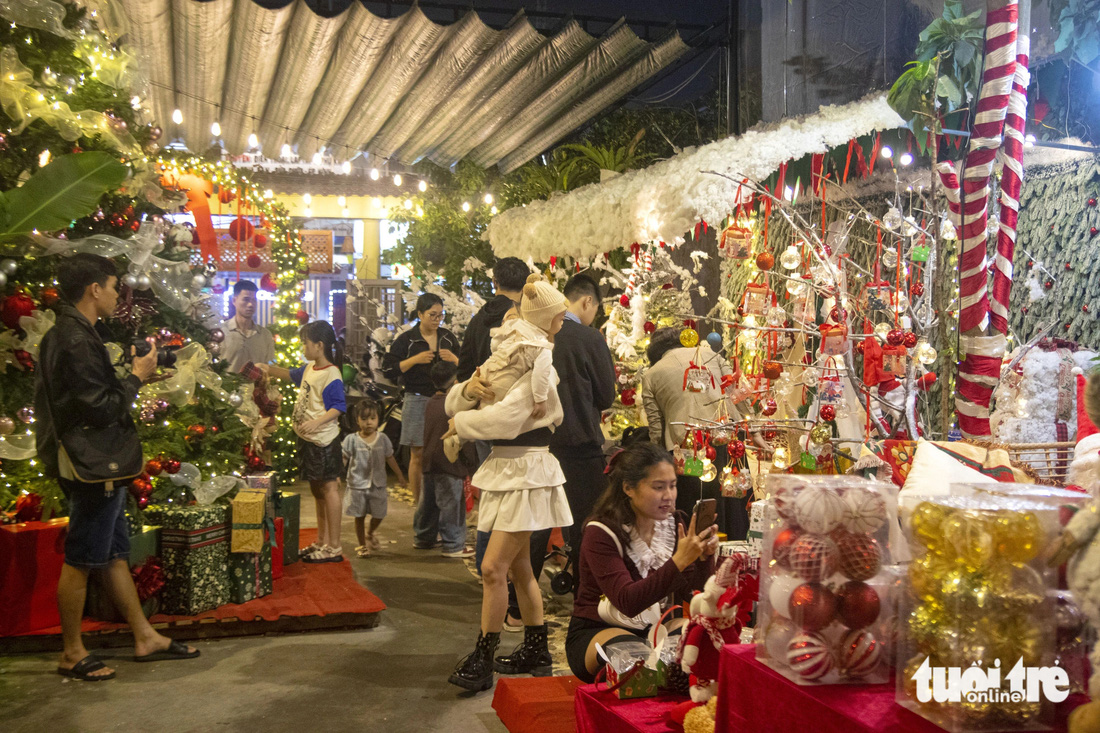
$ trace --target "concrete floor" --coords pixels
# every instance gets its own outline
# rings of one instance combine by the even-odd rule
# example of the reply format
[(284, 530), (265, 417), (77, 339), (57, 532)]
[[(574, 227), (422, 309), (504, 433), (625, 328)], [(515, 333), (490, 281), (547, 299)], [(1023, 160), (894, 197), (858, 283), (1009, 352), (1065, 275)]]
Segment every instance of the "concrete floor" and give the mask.
[[(203, 655), (197, 660), (138, 665), (129, 660), (126, 648), (98, 652), (118, 671), (116, 680), (92, 684), (66, 680), (55, 673), (56, 654), (0, 656), (0, 729), (8, 733), (27, 731), (255, 731), (264, 733), (322, 731), (499, 733), (506, 731), (491, 708), (492, 691), (476, 694), (462, 692), (445, 681), (457, 660), (471, 649), (477, 636), (481, 589), (462, 560), (441, 558), (436, 551), (412, 550), (412, 506), (390, 497), (389, 514), (379, 530), (384, 546), (373, 558), (352, 560), (358, 579), (388, 605), (376, 628), (363, 631), (315, 633), (196, 642)], [(302, 503), (304, 526), (315, 526), (308, 489)], [(350, 518), (345, 524), (344, 545), (346, 551), (356, 545)]]

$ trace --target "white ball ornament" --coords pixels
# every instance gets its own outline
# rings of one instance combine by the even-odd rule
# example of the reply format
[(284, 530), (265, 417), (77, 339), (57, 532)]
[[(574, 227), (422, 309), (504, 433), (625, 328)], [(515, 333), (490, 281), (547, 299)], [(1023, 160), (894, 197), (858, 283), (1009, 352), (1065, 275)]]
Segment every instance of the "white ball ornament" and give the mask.
[(844, 505), (843, 522), (845, 529), (854, 534), (872, 533), (878, 530), (885, 523), (887, 515), (885, 501), (880, 493), (869, 488), (860, 486), (854, 486), (847, 489), (842, 499)]
[(192, 290), (199, 291), (207, 286), (207, 280), (203, 275), (199, 274), (200, 275), (195, 275), (192, 279), (191, 286)]
[(229, 395), (227, 402), (233, 407), (236, 408), (240, 407), (243, 403), (243, 397), (237, 393), (233, 393)]
[(871, 673), (878, 667), (882, 654), (882, 645), (868, 630), (856, 630), (850, 632), (843, 637), (838, 648), (837, 657), (838, 666), (847, 677), (863, 677)]
[(5, 259), (0, 262), (0, 272), (2, 272), (6, 275), (14, 275), (18, 268), (18, 263), (12, 259)]
[(137, 289), (138, 283), (138, 278), (135, 274), (131, 273), (127, 273), (122, 279), (123, 284), (132, 289)]
[(803, 489), (799, 492), (794, 502), (794, 512), (795, 518), (799, 525), (810, 532), (821, 534), (827, 534), (839, 526), (844, 516), (845, 506), (842, 500), (832, 488), (818, 486), (811, 486)]
[(805, 582), (796, 576), (787, 573), (783, 573), (773, 577), (768, 594), (769, 601), (773, 610), (783, 617), (790, 618), (790, 610), (789, 605), (790, 597), (794, 590)]
[(834, 662), (831, 650), (827, 641), (820, 635), (815, 633), (799, 634), (793, 638), (788, 646), (787, 655), (787, 661), (792, 670), (802, 678), (808, 681), (818, 681), (834, 670)]
[(785, 662), (790, 642), (798, 630), (792, 622), (780, 616), (774, 616), (769, 624), (765, 634), (765, 648), (769, 656), (773, 659)]

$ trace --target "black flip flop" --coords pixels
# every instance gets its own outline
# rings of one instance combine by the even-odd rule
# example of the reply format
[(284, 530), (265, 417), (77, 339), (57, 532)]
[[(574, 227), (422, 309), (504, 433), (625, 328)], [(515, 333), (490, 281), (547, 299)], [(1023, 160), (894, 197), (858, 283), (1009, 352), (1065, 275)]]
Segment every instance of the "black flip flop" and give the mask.
[(189, 653), (187, 646), (173, 639), (167, 649), (161, 650), (148, 654), (140, 656), (134, 656), (133, 661), (141, 663), (147, 662), (166, 661), (195, 658), (201, 655), (197, 649)]
[(106, 666), (103, 662), (91, 655), (90, 654), (69, 669), (58, 667), (57, 671), (60, 675), (82, 681), (93, 682), (109, 680), (115, 678), (115, 671), (105, 675), (93, 675), (92, 673), (105, 668)]

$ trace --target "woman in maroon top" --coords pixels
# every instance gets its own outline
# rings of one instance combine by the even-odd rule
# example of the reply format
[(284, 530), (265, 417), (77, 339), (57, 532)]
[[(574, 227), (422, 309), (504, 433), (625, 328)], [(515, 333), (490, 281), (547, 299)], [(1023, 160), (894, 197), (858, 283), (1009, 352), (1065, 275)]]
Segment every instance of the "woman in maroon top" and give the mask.
[(648, 632), (666, 606), (689, 599), (693, 591), (701, 590), (714, 569), (713, 557), (718, 547), (717, 525), (696, 532), (694, 517), (688, 525), (684, 514), (676, 512), (677, 478), (670, 454), (657, 445), (643, 443), (629, 447), (612, 458), (610, 484), (598, 502), (585, 527), (580, 551), (579, 582), (566, 643), (567, 657), (572, 673), (590, 683), (603, 662), (596, 653), (596, 644), (606, 648), (623, 641), (635, 641)]

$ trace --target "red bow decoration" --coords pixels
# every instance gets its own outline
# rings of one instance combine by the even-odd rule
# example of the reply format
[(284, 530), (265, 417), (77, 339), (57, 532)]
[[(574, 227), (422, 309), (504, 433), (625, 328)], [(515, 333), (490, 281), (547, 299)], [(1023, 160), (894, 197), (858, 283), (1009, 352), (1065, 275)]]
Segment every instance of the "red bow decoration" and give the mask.
[(139, 599), (143, 602), (154, 596), (162, 590), (166, 581), (161, 559), (155, 556), (147, 558), (144, 564), (132, 569), (132, 574)]
[(29, 493), (20, 495), (17, 499), (14, 506), (16, 522), (25, 522), (40, 521), (42, 516), (42, 498), (37, 494)]

